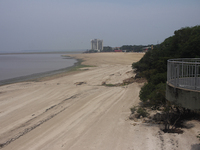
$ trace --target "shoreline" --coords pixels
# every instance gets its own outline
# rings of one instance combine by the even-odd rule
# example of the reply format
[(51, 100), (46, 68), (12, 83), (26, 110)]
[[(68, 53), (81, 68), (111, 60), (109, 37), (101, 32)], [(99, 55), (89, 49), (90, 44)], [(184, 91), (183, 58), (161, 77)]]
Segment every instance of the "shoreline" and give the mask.
[(4, 86), (5, 85), (17, 83), (24, 82), (38, 82), (40, 81), (53, 79), (59, 77), (66, 75), (72, 71), (77, 71), (72, 69), (74, 69), (80, 66), (83, 61), (82, 59), (77, 59), (73, 57), (66, 55), (67, 56), (63, 55), (61, 56), (64, 57), (68, 57), (64, 59), (75, 59), (77, 62), (72, 66), (56, 70), (49, 71), (45, 72), (37, 73), (29, 75), (17, 77), (3, 80), (0, 80), (0, 86)]
[(14, 52), (8, 53), (4, 52), (6, 53), (0, 52), (0, 55), (14, 55), (21, 54), (19, 55), (24, 54), (65, 54), (63, 53), (70, 54), (68, 53), (73, 54), (79, 54), (83, 52), (81, 51), (76, 51), (78, 52), (70, 51), (54, 51), (50, 52)]

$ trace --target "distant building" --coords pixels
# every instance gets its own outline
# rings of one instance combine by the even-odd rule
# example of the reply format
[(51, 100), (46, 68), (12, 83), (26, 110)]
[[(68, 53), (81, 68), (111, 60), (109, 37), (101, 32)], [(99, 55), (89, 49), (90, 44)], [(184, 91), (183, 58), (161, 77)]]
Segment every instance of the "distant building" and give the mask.
[(152, 48), (150, 47), (143, 47), (143, 51), (146, 52), (150, 49)]
[(114, 50), (114, 52), (122, 52), (122, 50)]
[(96, 39), (92, 39), (94, 40), (91, 40), (91, 49), (93, 50), (102, 51), (103, 49), (103, 40)]

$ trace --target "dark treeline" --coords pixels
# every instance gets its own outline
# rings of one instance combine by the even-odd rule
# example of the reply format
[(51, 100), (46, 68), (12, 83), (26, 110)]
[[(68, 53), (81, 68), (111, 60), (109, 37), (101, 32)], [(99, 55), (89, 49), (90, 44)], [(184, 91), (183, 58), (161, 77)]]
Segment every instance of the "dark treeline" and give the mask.
[(151, 49), (151, 45), (124, 45), (119, 48), (113, 48), (109, 46), (104, 46), (103, 48), (103, 52), (112, 52), (116, 49), (119, 49), (123, 51), (130, 52), (143, 52), (144, 50), (144, 48), (149, 47), (148, 49), (149, 51)]
[[(146, 45), (148, 46), (144, 45), (123, 45), (123, 46), (119, 48), (122, 50), (126, 50), (128, 52), (143, 52), (144, 51), (143, 48), (148, 47), (151, 47), (151, 45)], [(149, 48), (149, 49), (150, 49), (151, 48)]]
[(109, 46), (104, 46), (103, 48), (103, 52), (112, 52), (113, 50), (113, 48)]
[(167, 61), (168, 59), (177, 58), (196, 58), (200, 57), (200, 26), (194, 26), (196, 27), (191, 27), (181, 28), (181, 29), (174, 32), (174, 35), (164, 40), (159, 46), (155, 46), (153, 50), (148, 51), (139, 62), (135, 63), (132, 64), (132, 68), (136, 69), (136, 72), (141, 76), (146, 78), (148, 82), (141, 88), (140, 95), (140, 100), (151, 105), (151, 106), (158, 107), (165, 104), (166, 100), (165, 98), (165, 94), (167, 75)]

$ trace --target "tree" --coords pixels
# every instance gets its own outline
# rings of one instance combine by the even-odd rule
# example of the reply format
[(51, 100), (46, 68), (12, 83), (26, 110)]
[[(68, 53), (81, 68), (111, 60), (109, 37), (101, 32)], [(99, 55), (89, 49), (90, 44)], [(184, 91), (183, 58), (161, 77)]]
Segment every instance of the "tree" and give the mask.
[(112, 52), (112, 50), (113, 52), (112, 47), (108, 46), (104, 46), (103, 48), (103, 52)]

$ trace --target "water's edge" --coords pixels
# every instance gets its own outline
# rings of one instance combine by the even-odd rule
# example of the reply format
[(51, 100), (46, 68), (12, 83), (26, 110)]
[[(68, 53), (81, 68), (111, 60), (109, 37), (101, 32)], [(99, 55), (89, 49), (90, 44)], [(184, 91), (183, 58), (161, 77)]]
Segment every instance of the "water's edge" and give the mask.
[(63, 73), (69, 72), (70, 71), (74, 68), (80, 65), (82, 65), (80, 64), (84, 61), (81, 59), (76, 59), (72, 57), (67, 56), (63, 56), (67, 58), (65, 59), (75, 59), (77, 62), (72, 66), (56, 70), (45, 72), (39, 73), (23, 76), (18, 77), (9, 79), (1, 80), (0, 81), (0, 86), (3, 86), (4, 85), (16, 83), (28, 81), (33, 81), (38, 80), (45, 77), (48, 77), (56, 75)]

